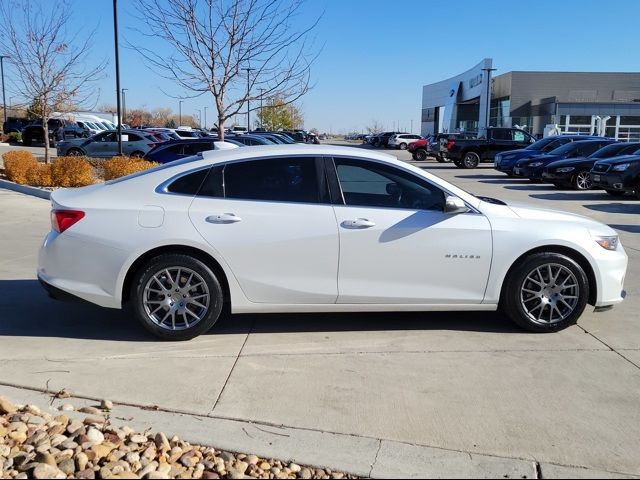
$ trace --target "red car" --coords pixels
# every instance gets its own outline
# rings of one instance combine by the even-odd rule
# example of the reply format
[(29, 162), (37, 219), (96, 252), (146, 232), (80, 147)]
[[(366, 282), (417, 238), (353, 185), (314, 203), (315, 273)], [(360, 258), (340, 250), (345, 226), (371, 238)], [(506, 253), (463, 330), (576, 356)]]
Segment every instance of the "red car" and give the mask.
[(408, 147), (408, 151), (411, 152), (413, 159), (417, 161), (426, 161), (428, 154), (428, 149), (429, 139), (421, 139), (414, 142), (410, 143)]

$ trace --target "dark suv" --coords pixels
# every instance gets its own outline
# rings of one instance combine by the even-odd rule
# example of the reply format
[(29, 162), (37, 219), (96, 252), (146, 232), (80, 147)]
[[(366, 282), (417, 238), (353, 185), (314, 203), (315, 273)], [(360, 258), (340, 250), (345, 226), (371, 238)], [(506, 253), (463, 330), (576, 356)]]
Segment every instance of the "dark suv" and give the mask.
[(631, 193), (640, 201), (640, 155), (631, 155), (627, 156), (621, 156), (596, 162), (591, 172), (591, 180), (594, 188), (602, 188), (609, 194), (615, 196), (620, 196), (626, 193)]
[(514, 128), (502, 128), (490, 127), (482, 130), (476, 138), (472, 139), (457, 139), (448, 142), (447, 151), (447, 156), (451, 158), (455, 165), (461, 168), (476, 168), (482, 161), (493, 161), (496, 154), (505, 151), (524, 148), (536, 141), (529, 133), (522, 130)]
[(3, 133), (7, 134), (12, 133), (20, 133), (24, 127), (31, 123), (28, 119), (22, 118), (12, 117), (8, 117), (6, 122), (3, 123)]
[[(37, 121), (27, 126), (22, 130), (22, 141), (25, 146), (30, 146), (33, 142), (44, 143), (44, 138), (43, 129), (41, 121)], [(55, 138), (54, 131), (60, 126), (66, 123), (60, 119), (48, 119), (48, 133), (50, 145), (55, 146)]]

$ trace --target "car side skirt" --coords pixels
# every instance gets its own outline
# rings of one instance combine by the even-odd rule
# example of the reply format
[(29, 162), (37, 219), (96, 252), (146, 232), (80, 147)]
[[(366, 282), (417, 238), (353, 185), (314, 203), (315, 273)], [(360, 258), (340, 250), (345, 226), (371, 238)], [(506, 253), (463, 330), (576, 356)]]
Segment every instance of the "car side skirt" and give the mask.
[(497, 304), (297, 304), (293, 305), (271, 304), (252, 304), (232, 305), (232, 313), (313, 313), (336, 312), (389, 312), (393, 311), (402, 312), (417, 312), (421, 311), (428, 312), (455, 311), (495, 311), (499, 308)]

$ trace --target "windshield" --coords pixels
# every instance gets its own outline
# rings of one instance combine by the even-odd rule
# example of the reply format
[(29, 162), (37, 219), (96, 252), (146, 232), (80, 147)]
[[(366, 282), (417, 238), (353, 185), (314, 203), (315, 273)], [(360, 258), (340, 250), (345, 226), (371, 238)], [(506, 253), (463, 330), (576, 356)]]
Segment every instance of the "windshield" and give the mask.
[(532, 144), (526, 147), (525, 149), (532, 150), (542, 150), (548, 145), (557, 140), (557, 136), (550, 136), (552, 137), (547, 137), (539, 140)]
[(567, 144), (566, 144), (555, 149), (550, 151), (549, 154), (552, 155), (564, 155), (571, 152), (577, 148), (577, 144), (582, 142), (572, 142)]
[(616, 156), (622, 153), (628, 146), (623, 144), (612, 144), (601, 148), (589, 156), (589, 158), (607, 158), (611, 157)]

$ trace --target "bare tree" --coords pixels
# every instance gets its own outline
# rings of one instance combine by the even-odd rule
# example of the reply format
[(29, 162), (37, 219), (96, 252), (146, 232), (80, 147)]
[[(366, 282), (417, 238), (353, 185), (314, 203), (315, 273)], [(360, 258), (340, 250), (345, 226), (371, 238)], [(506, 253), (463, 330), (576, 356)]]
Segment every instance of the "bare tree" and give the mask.
[(106, 65), (105, 61), (99, 62), (96, 66), (88, 67), (88, 56), (92, 53), (91, 44), (93, 32), (84, 39), (79, 39), (80, 31), (70, 23), (70, 7), (54, 2), (35, 2), (28, 0), (13, 2), (3, 0), (0, 4), (0, 51), (9, 57), (9, 62), (13, 67), (15, 76), (14, 81), (16, 90), (25, 98), (34, 100), (41, 115), (45, 148), (45, 161), (49, 163), (49, 146), (48, 121), (53, 111), (60, 110), (70, 110), (83, 104), (95, 94), (92, 83), (100, 78)]
[(366, 128), (369, 134), (376, 134), (381, 133), (384, 129), (383, 125), (376, 120), (372, 120), (370, 124)]
[(217, 122), (220, 138), (224, 140), (224, 124), (230, 118), (246, 109), (247, 102), (254, 102), (253, 110), (257, 110), (256, 99), (277, 97), (290, 105), (310, 90), (310, 67), (316, 56), (311, 50), (311, 34), (321, 17), (314, 18), (304, 26), (303, 11), (304, 0), (138, 0), (138, 7), (141, 13), (139, 19), (144, 28), (136, 29), (139, 33), (154, 40), (163, 39), (168, 48), (148, 48), (138, 45), (132, 45), (159, 74), (174, 81), (188, 93), (185, 97), (195, 97), (207, 94), (212, 95), (217, 113)]

